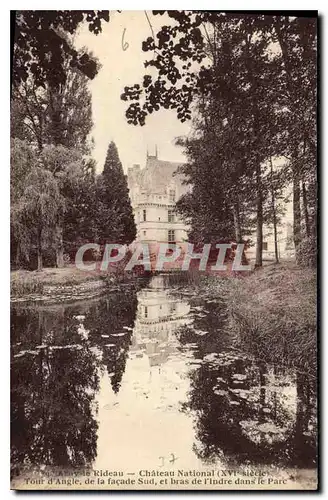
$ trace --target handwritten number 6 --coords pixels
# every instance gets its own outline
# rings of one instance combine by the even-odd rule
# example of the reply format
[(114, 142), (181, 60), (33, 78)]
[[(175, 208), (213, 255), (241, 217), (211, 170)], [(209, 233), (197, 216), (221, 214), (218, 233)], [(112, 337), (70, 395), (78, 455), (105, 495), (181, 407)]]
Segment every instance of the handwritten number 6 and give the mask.
[(125, 31), (126, 33), (126, 28), (124, 28), (122, 36), (122, 48), (125, 52), (129, 47), (129, 43), (124, 41)]

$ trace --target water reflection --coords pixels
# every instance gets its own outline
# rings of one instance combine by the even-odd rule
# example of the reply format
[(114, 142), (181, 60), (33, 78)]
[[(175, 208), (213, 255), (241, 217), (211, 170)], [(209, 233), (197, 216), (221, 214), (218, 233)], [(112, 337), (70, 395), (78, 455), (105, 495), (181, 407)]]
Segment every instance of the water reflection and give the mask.
[(136, 294), (111, 297), (76, 306), (45, 308), (39, 307), (35, 309), (13, 308), (11, 323), (12, 352), (11, 393), (11, 440), (12, 466), (35, 464), (70, 466), (83, 466), (91, 464), (97, 453), (97, 396), (102, 376), (108, 376), (114, 392), (118, 393), (125, 366), (137, 304)]
[[(310, 396), (310, 385), (303, 378), (285, 370), (280, 372), (263, 364), (256, 365), (251, 361), (232, 353), (222, 352), (219, 356), (206, 360), (192, 375), (192, 388), (187, 406), (191, 410), (195, 410), (197, 414), (197, 432), (198, 444), (197, 453), (203, 459), (212, 460), (219, 454), (223, 454), (226, 460), (233, 463), (246, 464), (254, 463), (296, 466), (313, 466), (315, 462), (314, 395)], [(304, 391), (308, 393), (305, 412)]]
[(239, 350), (236, 341), (226, 330), (226, 311), (219, 299), (203, 301), (189, 295), (180, 296), (165, 276), (155, 276), (147, 288), (104, 297), (76, 305), (12, 309), (11, 335), (12, 345), (12, 465), (17, 474), (19, 467), (33, 465), (88, 466), (126, 470), (130, 467), (174, 466), (188, 468), (236, 464), (279, 464), (283, 467), (314, 467), (316, 458), (315, 387), (311, 378), (292, 369), (285, 369), (259, 362)]
[(180, 327), (192, 322), (192, 318), (189, 317), (190, 305), (185, 301), (180, 298), (180, 300), (170, 294), (168, 289), (162, 288), (163, 284), (163, 280), (160, 276), (156, 276), (150, 284), (149, 288), (140, 291), (138, 295), (138, 302), (137, 317), (132, 339), (131, 355), (135, 354), (140, 357), (144, 355), (148, 358), (149, 366), (159, 366), (167, 362), (170, 355), (177, 351), (178, 342), (175, 333)]
[(212, 463), (219, 456), (224, 456), (225, 461), (231, 464), (272, 464), (286, 466), (313, 467), (316, 463), (316, 387), (314, 379), (293, 369), (284, 368), (257, 361), (251, 356), (237, 350), (238, 343), (225, 331), (226, 315), (223, 303), (219, 300), (211, 300), (193, 308), (196, 312), (192, 328), (182, 328), (179, 333), (179, 340), (183, 346), (197, 346), (193, 354), (202, 361), (190, 374), (191, 388), (188, 398), (184, 406), (188, 412), (194, 411), (197, 431), (195, 451), (202, 460)]
[[(136, 319), (132, 334), (131, 345), (122, 382), (121, 391), (118, 398), (108, 391), (106, 381), (102, 384), (99, 396), (100, 406), (98, 453), (94, 466), (98, 468), (111, 468), (122, 470), (133, 470), (137, 468), (150, 468), (172, 465), (171, 460), (177, 460), (179, 467), (197, 465), (198, 461), (192, 450), (194, 434), (192, 417), (182, 413), (182, 403), (186, 398), (191, 385), (188, 376), (189, 367), (185, 361), (192, 356), (188, 349), (182, 353), (176, 333), (184, 325), (192, 323), (189, 301), (172, 296), (169, 290), (164, 288), (164, 277), (156, 276), (148, 287), (139, 292)], [(110, 449), (116, 450), (114, 454), (108, 453)]]

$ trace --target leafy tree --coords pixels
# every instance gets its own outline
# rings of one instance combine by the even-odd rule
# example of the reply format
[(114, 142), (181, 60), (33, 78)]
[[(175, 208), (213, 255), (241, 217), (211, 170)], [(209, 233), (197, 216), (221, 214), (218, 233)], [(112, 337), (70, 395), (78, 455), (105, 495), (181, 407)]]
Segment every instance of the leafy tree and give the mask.
[(65, 82), (54, 88), (47, 82), (43, 87), (38, 87), (36, 82), (31, 76), (13, 90), (12, 99), (11, 128), (12, 137), (27, 139), (37, 145), (40, 152), (45, 144), (63, 145), (67, 147), (77, 148), (84, 152), (89, 152), (88, 136), (93, 126), (91, 103), (91, 94), (88, 88), (88, 78), (75, 68), (71, 68), (67, 59), (62, 63), (66, 74)]
[(219, 175), (219, 166), (220, 158), (216, 157), (217, 150), (213, 148), (209, 138), (205, 134), (201, 137), (186, 140), (178, 142), (184, 145), (184, 149), (189, 161), (179, 169), (183, 173), (187, 180), (192, 186), (192, 190), (183, 195), (177, 204), (177, 209), (180, 213), (188, 222), (191, 226), (191, 231), (189, 234), (189, 240), (198, 243), (211, 242), (215, 243), (232, 240), (234, 234), (232, 213), (230, 209), (229, 202), (226, 195), (224, 179)]
[(36, 242), (38, 265), (38, 271), (42, 270), (43, 265), (43, 261), (42, 257), (45, 240), (50, 241), (53, 237), (56, 224), (60, 211), (64, 210), (64, 203), (57, 183), (52, 174), (42, 166), (37, 165), (33, 166), (26, 178), (26, 182), (23, 194), (21, 200), (22, 217), (26, 226), (33, 236)]
[[(30, 173), (36, 165), (40, 175), (40, 169), (45, 169), (45, 181), (51, 185), (58, 192), (55, 197), (59, 203), (57, 212), (52, 208), (54, 212), (51, 227), (47, 225), (43, 232), (42, 246), (50, 248), (56, 255), (56, 261), (59, 266), (63, 265), (64, 250), (70, 253), (76, 250), (76, 246), (93, 240), (95, 236), (94, 225), (97, 218), (94, 166), (94, 162), (84, 158), (80, 151), (62, 146), (46, 145), (43, 149), (41, 154), (32, 146), (26, 142), (16, 138), (12, 139), (11, 156), (11, 239), (13, 264), (18, 265), (29, 261), (33, 241), (35, 241), (35, 233), (33, 224), (26, 212), (26, 188), (31, 182)], [(42, 181), (36, 183), (38, 187)], [(49, 181), (52, 175), (53, 182)], [(41, 195), (44, 190), (40, 188)]]
[[(250, 219), (244, 217), (249, 209), (257, 211), (257, 252), (256, 265), (261, 265), (262, 246), (263, 206), (264, 192), (262, 164), (268, 154), (269, 132), (273, 117), (269, 110), (272, 101), (267, 74), (271, 67), (264, 53), (268, 43), (267, 39), (256, 41), (252, 26), (247, 26), (243, 29), (233, 23), (216, 26), (215, 39), (209, 39), (210, 48), (213, 43), (220, 46), (220, 51), (212, 53), (213, 66), (211, 80), (212, 86), (201, 96), (199, 109), (202, 119), (197, 125), (198, 142), (202, 143), (203, 153), (203, 165), (195, 165), (193, 185), (194, 185), (195, 207), (200, 196), (202, 207), (205, 200), (210, 212), (214, 209), (214, 203), (223, 198), (226, 209), (219, 210), (224, 217), (221, 225), (216, 228), (224, 235), (224, 223), (228, 231), (233, 217), (235, 238), (238, 242), (242, 241), (242, 225), (250, 225)], [(207, 184), (203, 194), (199, 193), (199, 183)], [(256, 80), (260, 81), (255, 92), (253, 87)], [(204, 221), (214, 221), (207, 215)], [(197, 169), (200, 170), (197, 180)], [(230, 239), (233, 237), (230, 228)]]
[(67, 254), (74, 258), (77, 247), (85, 243), (94, 241), (97, 237), (97, 226), (98, 218), (97, 197), (95, 177), (95, 164), (94, 160), (83, 160), (77, 163), (74, 170), (64, 174), (62, 192), (66, 200), (65, 204), (66, 208), (63, 221), (63, 246)]
[[(219, 210), (226, 218), (226, 230), (218, 223), (217, 233), (229, 233), (229, 221), (233, 217), (237, 242), (242, 240), (240, 222), (240, 194), (238, 189), (242, 176), (256, 177), (258, 238), (257, 264), (261, 266), (263, 217), (262, 208), (261, 163), (265, 154), (261, 153), (260, 144), (262, 136), (266, 138), (258, 116), (264, 113), (264, 108), (259, 110), (260, 88), (255, 99), (254, 84), (257, 74), (265, 69), (264, 51), (268, 43), (266, 39), (258, 42), (252, 39), (254, 29), (252, 25), (245, 22), (241, 24), (239, 16), (222, 16), (209, 13), (171, 12), (167, 14), (179, 23), (169, 27), (163, 26), (157, 35), (158, 45), (152, 40), (148, 39), (143, 46), (144, 50), (154, 49), (158, 57), (146, 62), (146, 66), (154, 66), (158, 71), (158, 80), (153, 85), (151, 77), (144, 76), (144, 92), (136, 87), (126, 88), (122, 98), (135, 101), (127, 110), (128, 122), (143, 124), (147, 114), (160, 107), (176, 109), (178, 118), (183, 121), (191, 117), (191, 104), (196, 99), (200, 100), (204, 122), (201, 126), (205, 154), (201, 165), (194, 164), (194, 174), (197, 178), (196, 168), (202, 168), (197, 179), (190, 180), (194, 187), (193, 194), (196, 206), (198, 200), (200, 206), (207, 206), (203, 225), (212, 225), (213, 219), (207, 216), (214, 208), (218, 209), (218, 201), (224, 199)], [(194, 69), (195, 63), (201, 64), (205, 58), (212, 64)], [(249, 65), (251, 60), (250, 51), (255, 62), (250, 72)], [(143, 93), (144, 102), (141, 110), (139, 102)], [(206, 184), (201, 194), (199, 183)], [(222, 196), (225, 190), (230, 196), (230, 202), (227, 196)], [(206, 24), (210, 24), (211, 34), (207, 31)], [(203, 24), (205, 31), (200, 31)]]
[[(51, 171), (58, 182), (60, 192), (68, 210), (58, 212), (55, 243), (56, 257), (56, 265), (61, 268), (64, 264), (64, 236), (72, 243), (73, 235), (79, 242), (83, 241), (84, 236), (78, 233), (81, 229), (79, 221), (86, 206), (91, 207), (90, 195), (95, 193), (94, 178), (85, 179), (87, 160), (82, 156), (89, 153), (91, 144), (88, 137), (92, 127), (91, 94), (87, 85), (87, 78), (78, 70), (70, 67), (67, 59), (62, 63), (67, 73), (65, 83), (59, 85), (55, 88), (46, 83), (44, 88), (38, 88), (32, 77), (15, 88), (12, 101), (12, 136), (17, 137), (26, 137), (38, 150), (44, 166)], [(88, 203), (83, 203), (82, 199), (83, 193), (88, 199)], [(93, 224), (90, 219), (89, 229)], [(64, 235), (67, 228), (69, 234)], [(74, 204), (76, 209), (71, 210)], [(72, 216), (78, 217), (75, 221)], [(88, 237), (92, 239), (89, 233)]]
[(10, 225), (11, 235), (11, 254), (12, 264), (19, 266), (22, 258), (28, 262), (31, 242), (32, 237), (31, 232), (25, 223), (24, 214), (24, 204), (23, 197), (27, 179), (32, 167), (36, 162), (36, 155), (34, 150), (27, 142), (16, 138), (11, 140), (11, 168), (10, 183), (11, 215)]
[(131, 205), (128, 192), (127, 180), (120, 161), (117, 148), (114, 142), (111, 142), (108, 147), (103, 172), (97, 179), (97, 201), (99, 209), (98, 212), (98, 238), (101, 243), (108, 241), (125, 244), (131, 243), (136, 238), (136, 229)]
[[(284, 111), (286, 128), (288, 136), (288, 143), (286, 147), (286, 153), (290, 158), (292, 174), (293, 192), (294, 238), (297, 259), (300, 259), (299, 247), (302, 240), (301, 200), (301, 183), (302, 181), (303, 199), (305, 210), (306, 234), (310, 235), (309, 221), (307, 217), (307, 207), (306, 186), (309, 182), (309, 189), (316, 192), (316, 102), (317, 96), (316, 92), (317, 60), (317, 20), (313, 18), (296, 18), (292, 20), (286, 16), (279, 16), (274, 19), (273, 26), (273, 37), (281, 49), (276, 63), (280, 64), (281, 74), (280, 81), (284, 97)], [(312, 233), (314, 235), (316, 225), (314, 216)], [(313, 200), (313, 212), (316, 212), (316, 201)]]
[[(95, 211), (95, 185), (93, 172), (92, 171), (93, 163), (85, 159), (79, 150), (62, 146), (47, 145), (44, 148), (41, 155), (43, 166), (52, 173), (57, 182), (62, 201), (64, 204), (64, 210), (59, 211), (56, 223), (56, 236), (55, 240), (56, 258), (56, 263), (58, 267), (63, 267), (64, 263), (64, 251), (66, 247), (69, 252), (76, 248), (76, 245), (82, 244), (89, 239), (92, 240), (95, 233), (91, 229), (94, 224), (94, 217), (91, 216)], [(86, 226), (85, 218), (89, 224)]]
[[(225, 149), (225, 157), (229, 159), (232, 174), (239, 172), (238, 179), (247, 180), (247, 184), (256, 195), (255, 204), (257, 231), (257, 246), (256, 265), (262, 265), (262, 229), (264, 220), (263, 205), (268, 185), (264, 185), (265, 177), (262, 165), (273, 155), (289, 157), (290, 165), (283, 175), (284, 183), (294, 182), (294, 241), (297, 249), (301, 236), (300, 181), (304, 179), (303, 201), (306, 226), (309, 226), (307, 191), (315, 192), (315, 173), (316, 51), (316, 18), (261, 15), (231, 14), (201, 11), (153, 11), (154, 15), (165, 15), (170, 24), (163, 26), (143, 43), (143, 51), (151, 53), (151, 58), (145, 61), (145, 66), (155, 69), (152, 75), (144, 75), (142, 85), (138, 84), (125, 88), (121, 98), (131, 102), (126, 112), (127, 123), (143, 125), (148, 114), (163, 108), (176, 110), (178, 120), (184, 121), (191, 118), (193, 102), (200, 100), (220, 111), (215, 122), (219, 127), (224, 119), (230, 128), (230, 152)], [(232, 207), (235, 221), (239, 219), (237, 208), (243, 184), (236, 180), (234, 196), (238, 203)], [(314, 201), (313, 214), (316, 209)]]
[(86, 53), (82, 54), (75, 50), (71, 41), (72, 37), (83, 20), (88, 23), (90, 32), (97, 34), (102, 31), (102, 21), (109, 22), (109, 11), (71, 11), (67, 10), (49, 11), (36, 11), (26, 10), (13, 12), (14, 22), (13, 45), (13, 65), (12, 76), (13, 86), (18, 86), (32, 75), (34, 81), (37, 87), (43, 87), (48, 83), (53, 89), (65, 83), (67, 75), (64, 62), (68, 60), (71, 67), (79, 70), (89, 78), (94, 78), (98, 70), (96, 61)]
[(88, 81), (86, 77), (77, 70), (70, 70), (66, 60), (67, 71), (65, 85), (59, 86), (58, 90), (54, 91), (48, 86), (48, 91), (47, 100), (49, 104), (49, 111), (46, 117), (45, 131), (45, 135), (48, 141), (56, 145), (61, 144), (67, 147), (79, 149), (84, 152), (89, 152), (88, 137), (91, 131), (93, 125), (92, 116), (92, 110), (91, 93), (88, 87)]

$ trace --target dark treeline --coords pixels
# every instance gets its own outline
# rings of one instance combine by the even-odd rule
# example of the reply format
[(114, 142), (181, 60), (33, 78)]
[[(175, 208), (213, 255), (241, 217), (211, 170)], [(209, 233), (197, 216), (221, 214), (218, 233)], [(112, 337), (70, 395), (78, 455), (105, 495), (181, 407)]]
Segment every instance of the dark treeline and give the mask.
[(80, 22), (88, 22), (90, 31), (96, 34), (101, 31), (101, 22), (109, 20), (108, 12), (101, 11), (84, 13), (79, 11), (16, 11), (12, 82), (11, 118), (11, 266), (42, 269), (43, 265), (62, 267), (73, 259), (78, 246), (84, 243), (114, 241), (120, 243), (130, 243), (135, 238), (135, 227), (128, 195), (127, 183), (115, 144), (109, 143), (104, 169), (100, 175), (96, 175), (92, 151), (93, 143), (90, 135), (93, 125), (92, 119), (91, 94), (88, 88), (88, 80), (96, 75), (100, 64), (87, 50), (75, 51), (73, 44), (73, 36)]
[(193, 134), (188, 139), (180, 138), (177, 143), (184, 146), (188, 161), (182, 169), (193, 189), (178, 204), (179, 211), (191, 222), (192, 230), (190, 236), (195, 241), (221, 240), (234, 238), (237, 242), (244, 241), (251, 231), (256, 230), (256, 266), (262, 266), (263, 224), (272, 224), (277, 242), (277, 225), (283, 210), (284, 200), (290, 190), (293, 201), (293, 236), (298, 263), (314, 264), (316, 256), (316, 185), (316, 98), (317, 23), (314, 13), (311, 17), (276, 16), (256, 14), (229, 14), (200, 11), (153, 11), (153, 15), (162, 17), (170, 25), (164, 25), (143, 43), (143, 51), (151, 53), (145, 64), (152, 74), (145, 74), (142, 84), (125, 87), (122, 99), (131, 102), (126, 113), (128, 123), (144, 126), (147, 115), (162, 108), (176, 110), (177, 118), (183, 122), (193, 117)]

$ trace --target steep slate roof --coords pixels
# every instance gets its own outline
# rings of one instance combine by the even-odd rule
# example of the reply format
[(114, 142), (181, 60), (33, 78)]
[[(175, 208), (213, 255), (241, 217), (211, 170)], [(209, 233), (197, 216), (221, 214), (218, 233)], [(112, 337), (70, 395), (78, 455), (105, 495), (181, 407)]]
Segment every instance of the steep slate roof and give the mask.
[(140, 171), (140, 175), (138, 182), (141, 191), (145, 191), (158, 194), (164, 194), (168, 185), (170, 184), (173, 176), (174, 184), (182, 185), (182, 175), (173, 175), (179, 167), (183, 165), (182, 163), (171, 162), (159, 160), (155, 157), (148, 157), (145, 168)]

